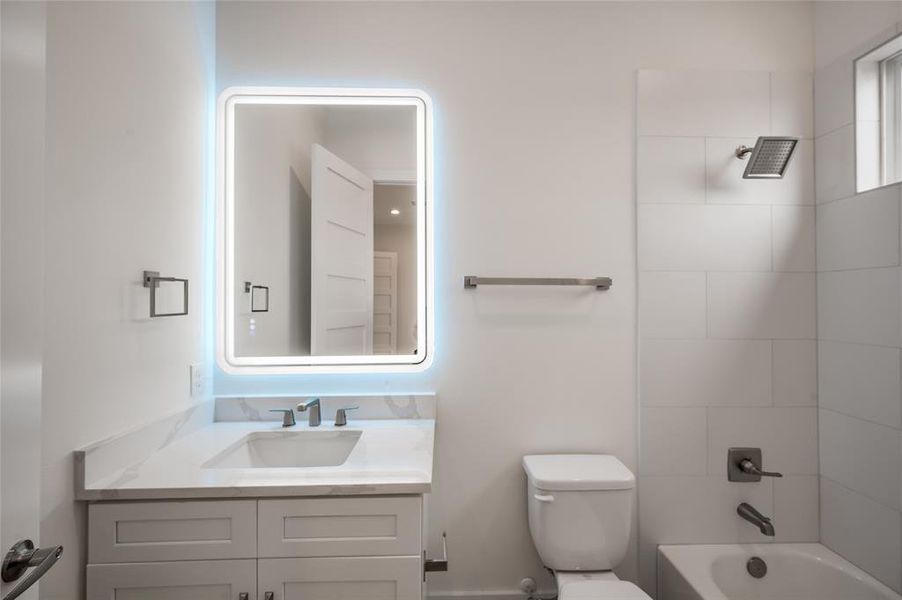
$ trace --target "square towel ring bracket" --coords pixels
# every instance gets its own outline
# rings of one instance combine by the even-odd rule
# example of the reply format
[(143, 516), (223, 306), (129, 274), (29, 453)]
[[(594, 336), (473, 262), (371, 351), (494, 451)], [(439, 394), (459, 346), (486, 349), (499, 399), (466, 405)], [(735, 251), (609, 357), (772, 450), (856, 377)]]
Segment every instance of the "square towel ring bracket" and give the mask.
[(574, 278), (545, 278), (523, 277), (482, 277), (470, 275), (464, 277), (464, 288), (476, 288), (482, 285), (552, 286), (587, 286), (594, 287), (601, 292), (610, 289), (612, 285), (612, 279), (608, 277)]
[[(145, 270), (143, 273), (143, 287), (150, 289), (150, 318), (188, 315), (189, 299), (189, 284), (188, 279), (184, 278), (166, 277), (161, 277), (158, 271), (151, 271)], [(157, 312), (156, 299), (156, 292), (159, 287), (161, 282), (166, 282), (181, 283), (183, 287), (183, 311), (177, 312), (161, 313)]]

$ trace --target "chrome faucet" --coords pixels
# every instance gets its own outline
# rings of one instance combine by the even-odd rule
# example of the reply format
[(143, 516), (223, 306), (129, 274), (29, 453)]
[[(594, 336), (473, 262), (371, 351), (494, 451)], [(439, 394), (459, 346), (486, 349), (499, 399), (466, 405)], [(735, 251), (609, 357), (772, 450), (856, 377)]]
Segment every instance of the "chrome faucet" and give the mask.
[(764, 516), (753, 507), (747, 503), (743, 502), (737, 508), (737, 514), (744, 519), (758, 527), (761, 533), (766, 536), (773, 537), (775, 532), (771, 519)]
[(308, 411), (308, 427), (316, 427), (321, 425), (321, 407), (319, 398), (315, 398), (305, 403), (299, 403), (296, 409), (300, 412)]

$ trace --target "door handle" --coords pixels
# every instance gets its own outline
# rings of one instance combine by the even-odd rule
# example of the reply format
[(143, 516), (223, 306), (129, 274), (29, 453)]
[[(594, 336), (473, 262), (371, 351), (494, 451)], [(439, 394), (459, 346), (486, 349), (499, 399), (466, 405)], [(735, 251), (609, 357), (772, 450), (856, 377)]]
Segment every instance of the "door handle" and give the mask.
[(5, 582), (10, 582), (18, 580), (30, 566), (35, 568), (26, 577), (7, 594), (3, 598), (3, 600), (13, 600), (22, 594), (36, 582), (57, 562), (63, 551), (63, 546), (56, 546), (44, 548), (35, 548), (31, 540), (26, 539), (18, 542), (12, 546), (5, 556), (0, 567), (0, 579)]

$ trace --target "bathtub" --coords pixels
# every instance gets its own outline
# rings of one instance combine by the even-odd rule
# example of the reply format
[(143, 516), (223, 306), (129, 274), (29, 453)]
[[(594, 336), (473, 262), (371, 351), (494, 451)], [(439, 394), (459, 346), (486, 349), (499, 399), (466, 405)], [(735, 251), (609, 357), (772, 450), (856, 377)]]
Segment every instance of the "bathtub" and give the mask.
[[(705, 545), (663, 545), (658, 548), (657, 564), (658, 600), (902, 600), (901, 596), (824, 546), (816, 543), (792, 544), (771, 544)], [(767, 565), (767, 575), (759, 579), (752, 577), (747, 570), (747, 561), (754, 556), (760, 557)]]

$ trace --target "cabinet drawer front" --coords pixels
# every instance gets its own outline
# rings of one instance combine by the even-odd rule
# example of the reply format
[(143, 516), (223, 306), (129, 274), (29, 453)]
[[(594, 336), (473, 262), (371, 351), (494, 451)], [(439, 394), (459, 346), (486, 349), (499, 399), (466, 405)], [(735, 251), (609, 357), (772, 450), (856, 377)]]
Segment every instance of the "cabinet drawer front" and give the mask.
[(236, 501), (107, 503), (90, 505), (89, 510), (89, 563), (146, 562), (185, 560), (252, 558), (256, 557), (256, 500)]
[(258, 563), (258, 599), (266, 598), (267, 592), (271, 592), (274, 600), (340, 600), (351, 599), (374, 600), (422, 600), (422, 563), (420, 557), (403, 557), (327, 558), (303, 558), (261, 559)]
[(282, 500), (260, 500), (258, 512), (258, 545), (260, 557), (313, 557), (421, 555), (421, 540), (422, 502), (420, 497), (370, 497), (366, 498), (325, 498)]
[(121, 564), (87, 565), (87, 600), (236, 600), (246, 592), (248, 600), (256, 600), (256, 575), (257, 561), (252, 559), (240, 560), (198, 561)]

